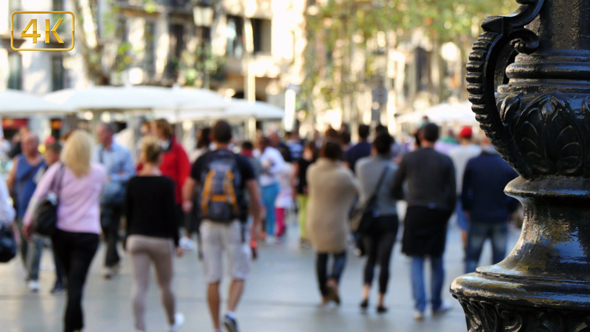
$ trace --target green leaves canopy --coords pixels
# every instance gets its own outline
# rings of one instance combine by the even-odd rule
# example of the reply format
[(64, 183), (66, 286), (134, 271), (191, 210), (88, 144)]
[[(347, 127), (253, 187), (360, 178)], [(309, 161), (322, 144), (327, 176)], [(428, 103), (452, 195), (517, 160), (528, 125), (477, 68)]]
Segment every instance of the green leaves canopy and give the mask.
[[(302, 97), (308, 101), (317, 98), (323, 98), (328, 104), (332, 104), (351, 90), (334, 78), (335, 74), (348, 72), (344, 49), (352, 42), (351, 49), (367, 50), (367, 41), (375, 38), (380, 31), (395, 34), (395, 40), (387, 40), (390, 49), (395, 47), (394, 43), (399, 43), (409, 38), (414, 30), (421, 28), (431, 40), (441, 44), (448, 41), (456, 42), (461, 47), (467, 47), (479, 32), (479, 27), (485, 16), (507, 14), (516, 9), (518, 5), (515, 0), (342, 0), (328, 0), (327, 3), (309, 7), (306, 16), (306, 25), (308, 44), (305, 54), (305, 66), (307, 78), (302, 87)], [(365, 52), (366, 58), (365, 70), (370, 70), (371, 52)], [(330, 84), (323, 84), (321, 89), (313, 88), (322, 81), (328, 81)], [(326, 51), (320, 54), (317, 50)]]

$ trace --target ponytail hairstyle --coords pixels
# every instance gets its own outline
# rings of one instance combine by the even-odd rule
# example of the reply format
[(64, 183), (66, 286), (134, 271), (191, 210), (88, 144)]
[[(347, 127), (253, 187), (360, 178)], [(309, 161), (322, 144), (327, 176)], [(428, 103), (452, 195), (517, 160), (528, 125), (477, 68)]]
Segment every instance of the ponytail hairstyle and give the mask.
[(151, 136), (146, 136), (141, 142), (140, 155), (143, 162), (148, 163), (155, 164), (159, 164), (160, 160), (160, 156), (163, 154), (163, 149), (158, 141), (155, 137)]

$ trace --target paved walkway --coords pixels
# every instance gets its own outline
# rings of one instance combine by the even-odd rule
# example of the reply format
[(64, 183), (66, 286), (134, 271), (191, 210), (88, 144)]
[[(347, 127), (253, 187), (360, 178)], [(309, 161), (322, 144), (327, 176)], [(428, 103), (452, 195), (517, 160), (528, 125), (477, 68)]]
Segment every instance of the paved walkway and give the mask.
[[(424, 322), (416, 322), (411, 318), (413, 314), (408, 259), (400, 253), (399, 242), (394, 249), (390, 290), (387, 300), (390, 312), (379, 317), (374, 311), (375, 295), (371, 310), (366, 314), (361, 314), (358, 306), (361, 292), (361, 275), (363, 260), (350, 255), (341, 285), (343, 301), (342, 307), (318, 307), (319, 299), (314, 272), (314, 255), (312, 250), (298, 248), (295, 228), (291, 228), (287, 242), (261, 247), (259, 260), (254, 262), (244, 298), (238, 311), (239, 323), (243, 332), (347, 332), (370, 331), (408, 331), (457, 332), (466, 330), (463, 313), (457, 302), (445, 291), (445, 299), (453, 304), (454, 308), (447, 316), (437, 318), (427, 317)], [(19, 260), (15, 259), (8, 264), (0, 265), (0, 332), (24, 332), (61, 331), (61, 321), (65, 295), (49, 295), (54, 278), (51, 266), (51, 254), (46, 251), (43, 258), (40, 293), (32, 294), (27, 291), (23, 280), (25, 275)], [(103, 280), (101, 265), (104, 255), (103, 246), (94, 260), (85, 295), (86, 332), (113, 332), (134, 331), (129, 296), (131, 281), (128, 256), (124, 258), (122, 274), (113, 280)], [(175, 280), (178, 308), (187, 318), (183, 331), (213, 331), (205, 299), (205, 288), (195, 252), (191, 252), (176, 262), (176, 273)], [(455, 227), (450, 227), (445, 259), (447, 270), (446, 288), (454, 278), (463, 273), (462, 254), (458, 231)], [(155, 282), (150, 289), (147, 317), (148, 331), (165, 331), (165, 319), (160, 304)], [(486, 264), (490, 258), (490, 250), (487, 246), (483, 256)], [(510, 240), (510, 246), (514, 245), (518, 235), (514, 230)]]

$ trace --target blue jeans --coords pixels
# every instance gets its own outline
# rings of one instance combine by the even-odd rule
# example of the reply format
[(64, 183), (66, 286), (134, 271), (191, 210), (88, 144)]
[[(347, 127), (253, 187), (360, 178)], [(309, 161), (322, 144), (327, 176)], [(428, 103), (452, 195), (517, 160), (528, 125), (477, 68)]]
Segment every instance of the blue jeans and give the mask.
[[(412, 256), (411, 276), (413, 291), (413, 295), (415, 303), (415, 308), (417, 311), (424, 312), (426, 308), (427, 300), (424, 278), (424, 262), (427, 258), (424, 256)], [(442, 306), (442, 300), (441, 296), (445, 274), (442, 255), (438, 257), (430, 257), (431, 269), (431, 302), (433, 311), (437, 311)]]
[(280, 191), (280, 187), (278, 183), (267, 186), (263, 186), (261, 189), (262, 195), (262, 201), (266, 211), (265, 226), (265, 231), (267, 235), (271, 236), (275, 235), (275, 225), (276, 221), (275, 208), (275, 202)]
[(22, 229), (23, 229), (23, 223), (22, 218), (17, 218), (17, 223), (21, 236), (21, 242), (20, 246), (21, 258), (25, 267), (27, 271), (27, 281), (38, 281), (39, 277), (40, 267), (41, 260), (44, 246), (44, 242), (42, 237), (36, 234), (33, 234), (30, 239), (32, 241), (27, 241), (24, 237)]
[(458, 196), (456, 206), (455, 212), (457, 216), (457, 223), (461, 230), (466, 231), (468, 230), (469, 226), (469, 222), (462, 207), (462, 205), (461, 196)]
[(328, 273), (328, 260), (330, 254), (326, 253), (317, 253), (316, 268), (317, 277), (320, 291), (323, 297), (329, 295), (329, 289), (327, 284), (328, 280), (334, 280), (338, 285), (346, 264), (346, 250), (345, 252), (334, 254), (332, 254), (333, 258), (333, 264), (332, 271)]
[(508, 224), (504, 222), (495, 224), (482, 223), (472, 222), (469, 228), (466, 255), (466, 263), (465, 270), (467, 274), (476, 271), (485, 240), (489, 238), (491, 240), (492, 248), (492, 264), (497, 264), (505, 258), (506, 252), (508, 233)]

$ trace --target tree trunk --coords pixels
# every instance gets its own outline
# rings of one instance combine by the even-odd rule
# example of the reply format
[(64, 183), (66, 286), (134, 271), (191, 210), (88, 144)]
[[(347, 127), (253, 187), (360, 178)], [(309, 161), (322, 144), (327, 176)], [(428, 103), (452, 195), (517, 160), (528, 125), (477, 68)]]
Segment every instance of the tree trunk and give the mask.
[(77, 29), (82, 32), (76, 35), (79, 40), (77, 44), (79, 47), (85, 66), (85, 70), (89, 80), (96, 85), (110, 85), (110, 79), (109, 74), (104, 72), (101, 64), (102, 56), (100, 49), (98, 36), (95, 31), (93, 32), (97, 41), (97, 45), (95, 47), (91, 47), (88, 42), (87, 33), (84, 29), (84, 22), (85, 18), (83, 12), (83, 6), (81, 3), (82, 0), (72, 0), (73, 10), (74, 14), (77, 19)]

